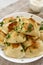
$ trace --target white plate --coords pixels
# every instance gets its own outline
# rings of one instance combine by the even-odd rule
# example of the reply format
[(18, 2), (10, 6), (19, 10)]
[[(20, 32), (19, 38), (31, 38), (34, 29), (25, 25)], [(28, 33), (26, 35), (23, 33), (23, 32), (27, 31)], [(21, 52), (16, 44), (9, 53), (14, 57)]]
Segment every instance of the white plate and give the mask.
[[(1, 56), (7, 60), (12, 61), (10, 62), (22, 63), (27, 63), (35, 61), (43, 57), (43, 55), (37, 57), (31, 58), (26, 58), (18, 59), (7, 57), (1, 49), (0, 47), (0, 56)], [(42, 20), (43, 22), (43, 19), (35, 15), (29, 13), (23, 12), (16, 12), (12, 14), (11, 14), (7, 16), (6, 16), (0, 20), (1, 22), (4, 18), (14, 16), (14, 17), (19, 16), (21, 16), (29, 18), (32, 16), (33, 20), (34, 18), (39, 24)]]

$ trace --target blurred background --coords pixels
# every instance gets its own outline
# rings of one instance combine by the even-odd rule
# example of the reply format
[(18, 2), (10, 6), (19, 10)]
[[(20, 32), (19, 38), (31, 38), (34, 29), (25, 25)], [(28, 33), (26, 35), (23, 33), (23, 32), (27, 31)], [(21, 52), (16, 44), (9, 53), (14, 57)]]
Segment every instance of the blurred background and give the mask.
[(11, 4), (12, 4), (18, 1), (19, 0), (0, 0), (0, 9), (4, 8), (10, 5)]
[[(43, 0), (0, 0), (0, 18), (1, 18), (11, 13), (19, 11), (27, 12), (32, 13), (39, 16), (43, 18), (43, 7), (42, 9), (43, 5)], [(40, 10), (41, 8), (41, 12)], [(41, 6), (41, 4), (42, 4), (42, 5)]]

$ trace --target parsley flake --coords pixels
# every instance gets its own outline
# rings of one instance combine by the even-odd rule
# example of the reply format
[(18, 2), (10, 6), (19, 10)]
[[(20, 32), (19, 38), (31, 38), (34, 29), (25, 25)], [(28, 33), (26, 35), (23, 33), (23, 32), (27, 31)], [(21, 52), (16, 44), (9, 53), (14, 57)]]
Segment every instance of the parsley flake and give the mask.
[(40, 29), (38, 30), (43, 30), (43, 22), (41, 22)]
[(28, 27), (28, 31), (31, 32), (33, 29), (33, 25), (30, 23)]
[(8, 46), (10, 46), (10, 43), (6, 42), (4, 43)]
[(8, 34), (6, 38), (6, 39), (10, 38), (10, 34)]
[(0, 26), (3, 26), (4, 22), (2, 22), (4, 21), (0, 22)]

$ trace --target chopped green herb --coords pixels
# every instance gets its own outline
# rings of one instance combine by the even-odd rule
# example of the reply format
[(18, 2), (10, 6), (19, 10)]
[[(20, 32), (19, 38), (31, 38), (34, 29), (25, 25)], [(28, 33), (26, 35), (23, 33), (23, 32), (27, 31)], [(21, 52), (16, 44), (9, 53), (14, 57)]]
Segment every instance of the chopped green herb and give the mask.
[(9, 22), (12, 22), (12, 20), (9, 20)]
[(21, 43), (22, 48), (23, 46), (24, 51), (26, 51), (25, 48), (25, 46)]
[(10, 38), (10, 34), (8, 34), (6, 38), (6, 39)]
[(0, 26), (3, 26), (4, 23), (2, 22), (4, 21), (0, 22)]
[(43, 26), (42, 27), (41, 25), (40, 30), (43, 30)]
[(22, 30), (22, 26), (20, 29)]
[(21, 24), (24, 25), (24, 22)]
[(24, 23), (21, 24), (21, 30), (23, 27)]
[(43, 30), (43, 25), (42, 23), (39, 30)]
[(20, 17), (19, 19), (19, 23), (21, 21)]
[(18, 22), (14, 19), (15, 20), (9, 20), (9, 22), (14, 22), (14, 23)]
[(21, 22), (21, 20), (19, 16), (15, 17), (19, 19), (19, 22)]
[(5, 44), (8, 46), (10, 46), (10, 43), (6, 42)]
[(21, 49), (21, 53), (22, 52), (25, 50)]
[(30, 23), (28, 27), (28, 31), (31, 32), (33, 29), (33, 25)]
[(22, 30), (24, 23), (19, 23), (21, 24), (13, 29), (18, 32), (21, 30)]

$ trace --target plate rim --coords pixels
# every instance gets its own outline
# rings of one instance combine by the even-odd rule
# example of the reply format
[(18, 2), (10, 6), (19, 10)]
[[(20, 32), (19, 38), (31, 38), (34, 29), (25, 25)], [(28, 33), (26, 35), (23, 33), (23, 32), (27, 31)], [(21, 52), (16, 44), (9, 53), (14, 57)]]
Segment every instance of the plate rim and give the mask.
[[(16, 58), (16, 61), (10, 60), (7, 58), (6, 57), (8, 56), (5, 57), (0, 54), (0, 56), (9, 61), (19, 63), (29, 63), (37, 60), (43, 57), (43, 55), (41, 55), (38, 57), (36, 57), (36, 59), (29, 61), (25, 61), (25, 58), (23, 62), (23, 58), (22, 61), (18, 61)], [(27, 13), (25, 14), (32, 15), (41, 19), (42, 21), (43, 19), (42, 18), (36, 15), (30, 13), (24, 12), (15, 12), (10, 14), (9, 14), (0, 19), (1, 22), (4, 18), (5, 18), (13, 15), (17, 13), (22, 14), (20, 13), (24, 14)], [(21, 60), (21, 59), (20, 58), (20, 60)], [(26, 60), (27, 60), (27, 59), (26, 58)]]

